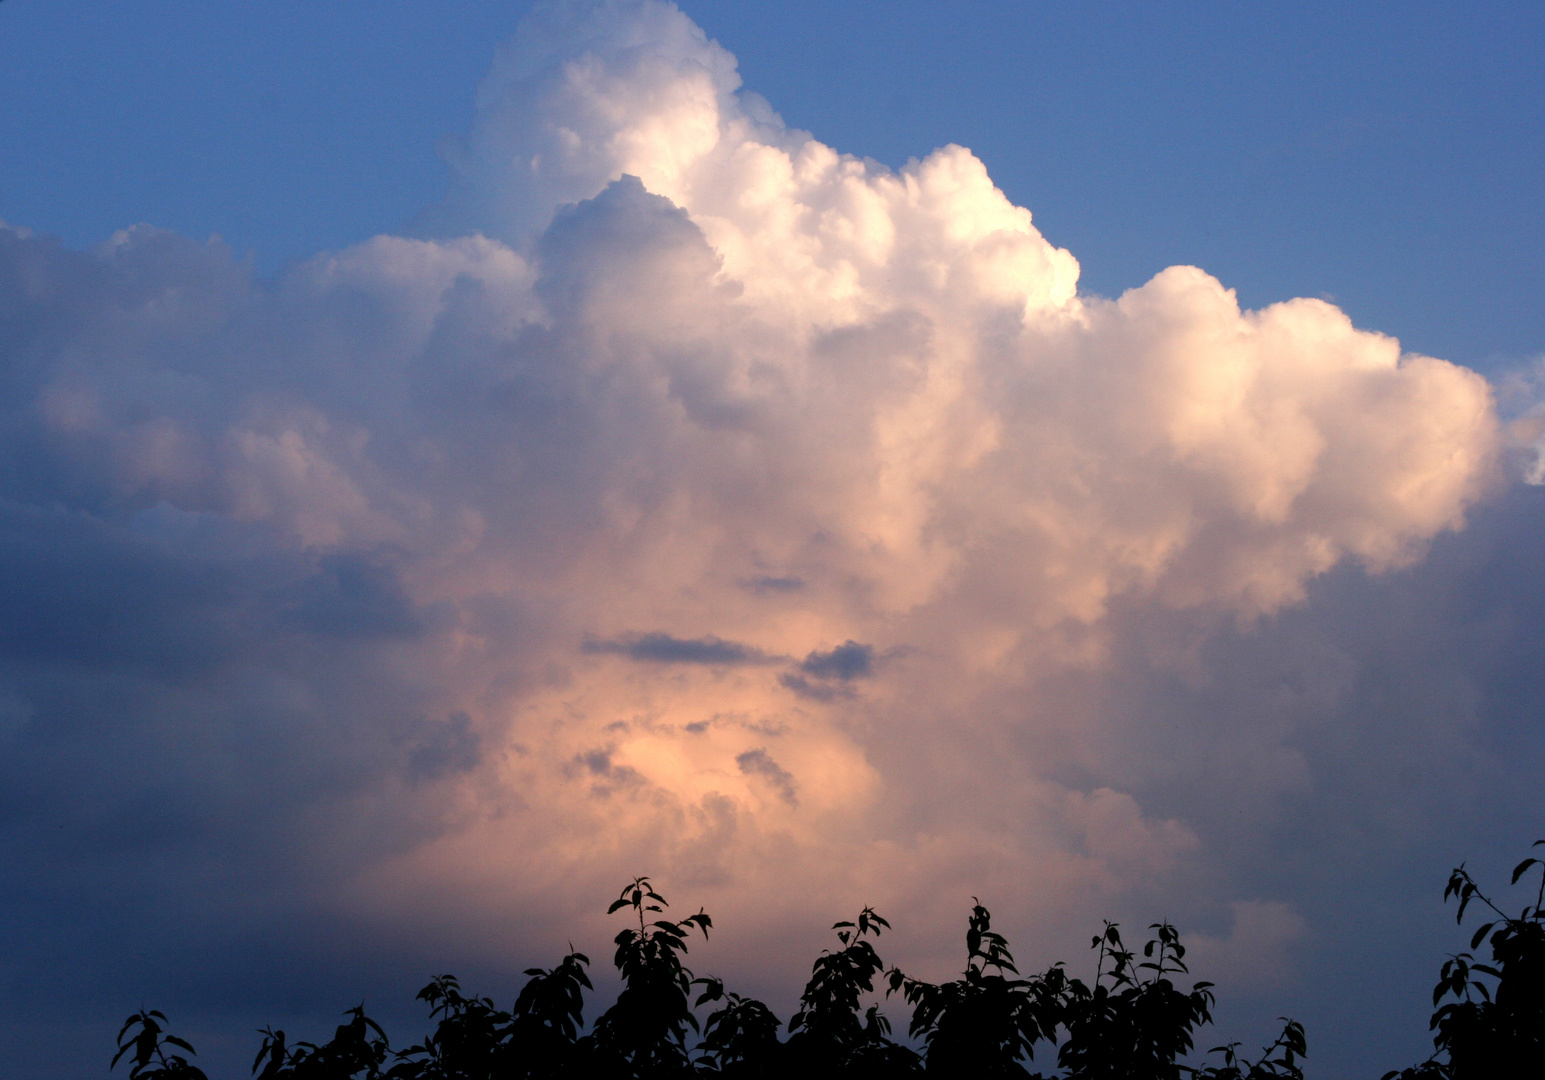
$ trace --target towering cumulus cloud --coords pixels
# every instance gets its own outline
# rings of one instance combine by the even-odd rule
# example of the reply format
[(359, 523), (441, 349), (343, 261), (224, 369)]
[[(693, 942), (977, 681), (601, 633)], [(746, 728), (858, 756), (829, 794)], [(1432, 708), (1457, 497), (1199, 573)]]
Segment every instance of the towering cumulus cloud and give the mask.
[[(11, 852), (87, 878), (113, 872), (125, 911), (199, 910), (212, 924), (323, 909), (379, 925), (494, 942), (513, 959), (559, 946), (620, 877), (643, 871), (721, 920), (818, 927), (859, 901), (914, 915), (913, 939), (949, 932), (965, 896), (1084, 930), (1091, 898), (1181, 897), (1200, 874), (1283, 949), (1303, 930), (1289, 898), (1227, 894), (1225, 858), (1199, 839), (1198, 821), (1219, 805), (1144, 802), (1148, 771), (1172, 769), (1189, 737), (1109, 698), (1071, 703), (1133, 640), (1256, 626), (1340, 563), (1376, 573), (1413, 564), (1491, 483), (1499, 439), (1488, 385), (1476, 374), (1357, 328), (1333, 305), (1300, 298), (1250, 312), (1203, 270), (1176, 266), (1114, 300), (1078, 293), (1076, 259), (1046, 240), (967, 149), (952, 145), (894, 171), (825, 147), (740, 90), (734, 60), (670, 4), (615, 1), (540, 7), (500, 56), (479, 97), (477, 126), (452, 156), (456, 184), (420, 240), (383, 236), (255, 283), (225, 249), (137, 226), (84, 254), (16, 229), (0, 230), (0, 349), (4, 349), (0, 542), (6, 586), (0, 721)], [(1289, 751), (1243, 716), (1220, 730), (1266, 775)], [(1292, 765), (1216, 798), (1260, 822), (1277, 784), (1300, 784)], [(197, 878), (197, 903), (166, 885), (171, 870)]]

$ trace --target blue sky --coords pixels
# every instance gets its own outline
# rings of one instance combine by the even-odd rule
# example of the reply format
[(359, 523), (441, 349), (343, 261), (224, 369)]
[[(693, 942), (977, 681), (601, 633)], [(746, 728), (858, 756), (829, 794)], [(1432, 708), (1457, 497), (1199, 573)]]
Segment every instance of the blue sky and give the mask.
[[(1177, 262), (1205, 266), (1255, 306), (1291, 296), (1331, 294), (1359, 323), (1397, 335), (1411, 348), (1482, 367), (1530, 358), (1541, 348), (1544, 222), (1538, 172), (1545, 106), (1536, 54), (1545, 18), (1533, 4), (1235, 4), (1112, 4), (1099, 9), (1006, 0), (940, 5), (906, 2), (687, 3), (685, 10), (738, 57), (747, 86), (825, 143), (896, 166), (952, 141), (974, 149), (1013, 201), (1031, 208), (1046, 234), (1081, 257), (1086, 288), (1112, 295)], [(435, 145), (468, 125), (473, 86), (527, 5), (496, 3), (290, 5), (262, 11), (212, 5), (183, 10), (9, 0), (2, 38), (0, 215), (83, 246), (139, 220), (199, 237), (217, 232), (268, 272), (287, 260), (405, 227), (445, 186)]]
[(639, 871), (717, 920), (703, 966), (770, 1000), (782, 1015), (829, 923), (873, 902), (896, 926), (893, 961), (941, 977), (953, 962), (967, 898), (982, 895), (1026, 962), (1078, 961), (1093, 918), (1175, 919), (1222, 995), (1219, 1037), (1256, 1039), (1281, 1012), (1306, 1021), (1316, 1076), (1374, 1075), (1423, 1057), (1429, 980), (1460, 940), (1439, 900), (1448, 867), (1462, 858), (1495, 882), (1545, 828), (1541, 438), (1545, 218), (1544, 14), (1531, 5), (879, 3), (632, 2), (549, 6), (510, 42), (530, 4), (183, 6), (8, 0), (0, 6), (0, 656), (0, 849), (15, 875), (0, 912), (19, 932), (0, 968), (7, 1024), (66, 1042), (66, 1075), (99, 1075), (114, 1024), (139, 1003), (166, 1008), (215, 1066), (240, 1076), (261, 1023), (316, 1034), (363, 995), (406, 1037), (421, 980), (445, 967), (501, 998), (570, 939), (603, 956), (609, 890)]

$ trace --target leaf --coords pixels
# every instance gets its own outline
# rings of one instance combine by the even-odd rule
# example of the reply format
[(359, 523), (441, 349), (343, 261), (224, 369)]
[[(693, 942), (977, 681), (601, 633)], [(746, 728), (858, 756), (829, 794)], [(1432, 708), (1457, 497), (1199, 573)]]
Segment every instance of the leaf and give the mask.
[(1524, 860), (1517, 865), (1513, 871), (1510, 884), (1516, 884), (1521, 876), (1532, 866), (1540, 864), (1540, 860), (1531, 857)]

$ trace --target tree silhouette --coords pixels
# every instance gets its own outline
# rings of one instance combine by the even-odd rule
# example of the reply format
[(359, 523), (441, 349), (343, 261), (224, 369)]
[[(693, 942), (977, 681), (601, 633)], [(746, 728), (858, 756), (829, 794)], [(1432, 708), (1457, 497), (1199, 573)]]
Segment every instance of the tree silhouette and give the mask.
[(1168, 924), (1153, 924), (1157, 936), (1146, 944), (1142, 963), (1123, 947), (1117, 924), (1107, 922), (1102, 933), (1091, 940), (1099, 955), (1093, 987), (1069, 979), (1063, 1021), (1069, 1036), (1058, 1052), (1058, 1064), (1067, 1069), (1070, 1080), (1179, 1080), (1182, 1070), (1176, 1059), (1192, 1050), (1194, 1029), (1211, 1021), (1212, 983), (1200, 982), (1188, 993), (1178, 989), (1169, 976), (1188, 972), (1183, 960), (1185, 950), (1175, 929)]
[[(1186, 950), (1174, 926), (1157, 922), (1140, 954), (1125, 947), (1118, 925), (1108, 922), (1092, 940), (1096, 974), (1089, 985), (1066, 974), (1063, 963), (1024, 977), (986, 907), (976, 900), (967, 919), (965, 966), (956, 980), (934, 985), (885, 967), (874, 943), (891, 925), (870, 907), (834, 926), (838, 946), (817, 956), (787, 1032), (766, 1004), (732, 991), (716, 977), (695, 978), (684, 962), (690, 938), (713, 925), (704, 910), (677, 922), (662, 917), (668, 904), (646, 876), (626, 884), (607, 912), (625, 911), (637, 922), (616, 934), (614, 962), (624, 985), (615, 1003), (585, 1032), (584, 994), (592, 989), (587, 956), (572, 949), (552, 969), (531, 968), (511, 1010), (464, 992), (454, 975), (436, 976), (417, 996), (428, 1005), (435, 1030), (418, 1043), (393, 1052), (383, 1029), (356, 1005), (326, 1044), (289, 1043), (283, 1031), (265, 1027), (251, 1073), (259, 1080), (660, 1080), (691, 1077), (881, 1080), (924, 1073), (954, 1077), (1096, 1080), (1303, 1080), (1305, 1030), (1291, 1019), (1253, 1061), (1234, 1042), (1211, 1048), (1212, 1063), (1188, 1064), (1198, 1030), (1210, 1023), (1215, 991), (1205, 980), (1184, 988)], [(1513, 869), (1512, 885), (1534, 870), (1542, 877), (1531, 902), (1511, 916), (1483, 892), (1463, 864), (1452, 872), (1444, 896), (1458, 900), (1458, 922), (1476, 905), (1494, 916), (1474, 930), (1468, 951), (1447, 958), (1433, 995), (1434, 1055), (1416, 1066), (1386, 1074), (1384, 1080), (1490, 1080), (1545, 1075), (1545, 862), (1530, 857)], [(207, 1080), (188, 1042), (169, 1033), (162, 1012), (140, 1010), (120, 1030), (111, 1066), (127, 1060), (130, 1080)], [(907, 1032), (918, 1048), (898, 1044), (878, 1004), (866, 1005), (883, 973), (886, 997), (897, 993), (912, 1010)], [(1055, 1052), (1055, 1072), (1031, 1073), (1037, 1048)], [(709, 1008), (701, 1026), (694, 1011)]]
[(196, 1053), (191, 1045), (182, 1039), (165, 1033), (166, 1016), (158, 1010), (141, 1011), (127, 1018), (118, 1035), (117, 1050), (109, 1067), (113, 1068), (132, 1050), (130, 1080), (163, 1080), (176, 1077), (180, 1080), (207, 1080), (206, 1074), (179, 1055), (166, 1053), (167, 1046), (183, 1049), (190, 1054)]
[(712, 923), (703, 910), (679, 922), (662, 920), (646, 923), (647, 913), (662, 913), (667, 901), (653, 889), (647, 877), (638, 877), (624, 889), (608, 910), (608, 914), (631, 907), (638, 918), (638, 929), (626, 928), (616, 936), (615, 962), (625, 985), (615, 1004), (597, 1020), (593, 1038), (599, 1061), (593, 1065), (613, 1074), (646, 1078), (677, 1076), (689, 1070), (690, 1060), (686, 1029), (700, 1030), (689, 999), (693, 975), (682, 962), (689, 933), (695, 929), (706, 935)]
[(1433, 994), (1434, 1011), (1429, 1026), (1434, 1033), (1435, 1055), (1419, 1066), (1385, 1074), (1384, 1080), (1487, 1080), (1491, 1078), (1545, 1074), (1545, 909), (1545, 861), (1530, 857), (1516, 865), (1509, 883), (1515, 886), (1533, 868), (1541, 870), (1541, 882), (1532, 905), (1526, 904), (1517, 916), (1508, 915), (1480, 889), (1463, 864), (1452, 872), (1443, 899), (1458, 898), (1457, 922), (1462, 924), (1469, 905), (1475, 900), (1497, 917), (1477, 927), (1470, 940), (1471, 951), (1486, 946), (1491, 956), (1480, 961), (1469, 951), (1452, 956), (1443, 964)]
[(1040, 1041), (1055, 1042), (1058, 1025), (1063, 1022), (1068, 984), (1060, 965), (1033, 979), (1020, 979), (1005, 937), (991, 930), (991, 913), (976, 900), (966, 930), (967, 964), (960, 979), (938, 986), (906, 977), (898, 968), (889, 973), (890, 992), (900, 991), (914, 1010), (908, 1034), (923, 1040), (928, 1073), (989, 1078), (1025, 1076), (1019, 1061), (1033, 1059), (1033, 1045)]
[(922, 1063), (916, 1053), (890, 1040), (891, 1025), (876, 1005), (861, 1013), (863, 996), (874, 992), (874, 980), (885, 968), (869, 937), (877, 937), (891, 925), (867, 905), (853, 921), (842, 921), (833, 925), (842, 948), (836, 951), (825, 950), (812, 965), (812, 974), (801, 995), (799, 1008), (789, 1023), (788, 1057), (794, 1068), (820, 1077), (856, 1075), (879, 1078), (918, 1072)]
[(287, 1047), (283, 1030), (263, 1029), (264, 1041), (254, 1061), (253, 1072), (260, 1080), (347, 1080), (377, 1080), (385, 1075), (383, 1066), (390, 1052), (387, 1037), (379, 1025), (367, 1016), (362, 1005), (346, 1011), (350, 1019), (337, 1027), (333, 1039), (325, 1044), (299, 1043), (292, 1049)]
[(704, 1024), (698, 1064), (702, 1071), (722, 1073), (725, 1077), (772, 1077), (784, 1063), (783, 1047), (778, 1038), (781, 1022), (764, 1003), (733, 992), (726, 992), (722, 981), (716, 978), (695, 980), (706, 987), (695, 1003), (698, 1007), (709, 1002), (722, 1002), (721, 1007), (710, 1014)]

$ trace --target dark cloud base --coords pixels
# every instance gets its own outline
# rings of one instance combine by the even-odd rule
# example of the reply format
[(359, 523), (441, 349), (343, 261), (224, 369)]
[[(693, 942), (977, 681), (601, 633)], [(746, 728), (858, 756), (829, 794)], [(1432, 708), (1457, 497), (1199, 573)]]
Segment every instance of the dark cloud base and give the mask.
[[(328, 883), (403, 839), (401, 820), (380, 819), (352, 845), (320, 853), (297, 843), (315, 820), (347, 812), (349, 796), (474, 765), (478, 752), (461, 719), (428, 720), (401, 702), (405, 688), (349, 660), (357, 622), (323, 620), (332, 637), (277, 616), (265, 624), (235, 617), (258, 604), (245, 574), (157, 561), (111, 530), (13, 506), (7, 513), (3, 600), (7, 611), (37, 613), (8, 628), (0, 664), (9, 688), (30, 703), (24, 718), (11, 711), (0, 785), (6, 888), (5, 1019), (9, 1046), (33, 1046), (39, 1034), (56, 1033), (60, 1075), (97, 1075), (119, 1014), (145, 1003), (171, 1012), (214, 1067), (234, 1075), (258, 1020), (321, 1033), (344, 1006), (365, 998), (403, 1035), (417, 1027), (410, 992), (431, 972), (453, 967), (471, 984), (508, 997), (525, 965), (552, 962), (539, 946), (496, 964), (471, 941), (433, 956), (426, 944), (386, 938), (328, 908)], [(1292, 897), (1319, 931), (1307, 957), (1341, 983), (1335, 1000), (1310, 983), (1228, 1003), (1220, 1027), (1283, 1011), (1307, 1022), (1314, 1056), (1372, 1069), (1421, 1055), (1428, 983), (1437, 960), (1460, 945), (1439, 897), (1447, 867), (1462, 860), (1495, 879), (1545, 826), (1537, 779), (1545, 765), (1545, 677), (1537, 651), (1545, 636), (1545, 575), (1539, 549), (1545, 490), (1517, 487), (1413, 569), (1377, 579), (1344, 569), (1315, 584), (1310, 602), (1249, 629), (1188, 627), (1120, 613), (1123, 675), (1047, 692), (1145, 710), (1147, 737), (1069, 781), (1130, 780), (1146, 804), (1185, 819), (1238, 875), (1219, 887)], [(1259, 850), (1249, 823), (1193, 813), (1196, 788), (1216, 788), (1225, 807), (1230, 786), (1264, 782), (1199, 749), (1172, 759), (1169, 776), (1123, 769), (1164, 754), (1165, 743), (1227, 748), (1230, 728), (1266, 713), (1283, 717), (1282, 745), (1309, 762), (1313, 785), (1286, 788), (1270, 845)], [(297, 715), (255, 698), (265, 676), (337, 668), (333, 711)], [(1190, 632), (1211, 678), (1201, 687), (1154, 663), (1156, 639)], [(279, 613), (328, 593), (329, 571), (291, 569), (295, 588), (261, 590)], [(766, 751), (742, 755), (741, 766), (794, 800), (793, 780)], [(263, 643), (265, 673), (234, 658), (256, 648), (241, 628)], [(408, 629), (396, 615), (377, 625), (382, 634)], [(1363, 1003), (1353, 1015), (1336, 1003), (1347, 995)], [(1393, 1033), (1365, 1046), (1369, 1030)]]

